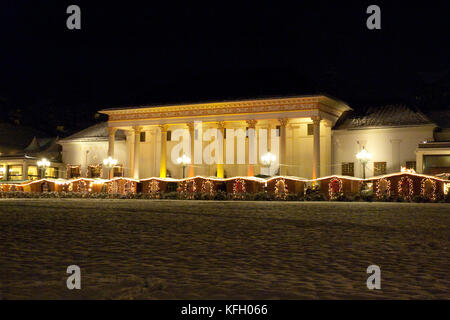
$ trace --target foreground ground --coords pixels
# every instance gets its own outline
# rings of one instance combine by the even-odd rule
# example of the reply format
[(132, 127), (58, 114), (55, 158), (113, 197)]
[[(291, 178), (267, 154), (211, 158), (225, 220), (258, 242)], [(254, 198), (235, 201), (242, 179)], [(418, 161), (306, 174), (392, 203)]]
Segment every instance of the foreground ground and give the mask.
[[(400, 298), (450, 298), (450, 258), (448, 248), (450, 232), (450, 208), (449, 204), (288, 202), (235, 202), (120, 200), (49, 199), (21, 200), (0, 200), (0, 299), (31, 298), (196, 299), (233, 299)], [(66, 267), (73, 264), (80, 266), (82, 289), (69, 291), (66, 287)], [(382, 290), (368, 290), (366, 286), (366, 268), (373, 264), (380, 265)]]

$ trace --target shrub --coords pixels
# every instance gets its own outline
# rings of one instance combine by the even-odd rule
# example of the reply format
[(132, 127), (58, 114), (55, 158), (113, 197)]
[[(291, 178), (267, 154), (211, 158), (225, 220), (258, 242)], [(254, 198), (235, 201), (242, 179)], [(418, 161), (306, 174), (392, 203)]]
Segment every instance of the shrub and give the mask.
[(318, 190), (314, 190), (310, 189), (310, 192), (304, 197), (305, 201), (325, 201), (327, 200), (325, 196)]
[(214, 196), (214, 200), (228, 200), (227, 193), (223, 191), (217, 191), (215, 195)]
[[(160, 194), (159, 198), (164, 199), (173, 199), (171, 200), (179, 199), (179, 193), (175, 191), (173, 192), (169, 192)], [(155, 198), (154, 196), (153, 198)]]

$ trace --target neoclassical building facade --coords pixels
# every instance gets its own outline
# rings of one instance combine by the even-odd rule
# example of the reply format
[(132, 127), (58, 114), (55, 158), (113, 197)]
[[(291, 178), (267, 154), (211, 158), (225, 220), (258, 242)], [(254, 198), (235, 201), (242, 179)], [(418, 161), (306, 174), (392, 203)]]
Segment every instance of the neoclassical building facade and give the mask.
[[(161, 106), (142, 106), (99, 110), (108, 117), (107, 123), (100, 123), (59, 141), (62, 146), (62, 158), (67, 167), (65, 178), (80, 176), (94, 177), (123, 176), (138, 179), (153, 177), (183, 177), (183, 167), (175, 160), (183, 154), (188, 154), (192, 161), (186, 165), (186, 176), (212, 176), (221, 177), (268, 175), (294, 176), (312, 179), (333, 174), (356, 176), (361, 176), (361, 167), (355, 157), (356, 153), (365, 148), (374, 155), (368, 166), (368, 176), (400, 171), (400, 166), (408, 166), (420, 172), (429, 170), (424, 163), (424, 155), (432, 156), (427, 161), (445, 171), (450, 167), (450, 149), (447, 143), (435, 142), (436, 125), (421, 113), (402, 106), (389, 106), (369, 111), (364, 116), (352, 115), (352, 109), (343, 101), (324, 95), (306, 96)], [(276, 154), (275, 162), (271, 170), (260, 158), (269, 152)], [(114, 169), (105, 170), (102, 160), (108, 157), (118, 160)], [(424, 152), (420, 149), (424, 142), (437, 143), (437, 149), (428, 149)], [(204, 154), (210, 154), (215, 158), (213, 162), (205, 160)]]

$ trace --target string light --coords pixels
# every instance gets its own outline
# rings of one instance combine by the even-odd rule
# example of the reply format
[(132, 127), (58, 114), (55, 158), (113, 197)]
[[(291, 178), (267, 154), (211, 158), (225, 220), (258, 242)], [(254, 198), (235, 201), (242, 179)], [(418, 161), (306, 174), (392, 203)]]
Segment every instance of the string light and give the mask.
[(208, 180), (204, 181), (203, 180), (201, 192), (204, 193), (209, 194), (207, 195), (213, 196), (215, 193), (214, 183), (212, 181)]
[[(333, 200), (337, 198), (342, 192), (343, 188), (343, 184), (341, 179), (336, 178), (332, 178), (329, 182), (328, 188), (329, 198)], [(333, 185), (336, 183), (338, 183), (338, 191), (333, 191)]]
[(159, 198), (160, 194), (159, 196), (160, 189), (159, 182), (156, 180), (152, 180), (149, 184), (149, 192), (151, 196), (151, 198), (156, 199), (154, 198)]
[[(404, 176), (399, 180), (398, 185), (398, 194), (406, 200), (411, 200), (414, 194), (413, 185), (413, 180), (411, 179), (407, 176)], [(408, 192), (404, 192), (407, 191), (403, 189), (407, 186), (408, 188)]]
[[(429, 179), (422, 179), (421, 186), (421, 192), (422, 196), (429, 198), (430, 198), (430, 200), (434, 201), (437, 199), (436, 190), (436, 183), (434, 180), (427, 178)], [(429, 197), (428, 195), (427, 188), (426, 186), (428, 182), (430, 184), (432, 189), (431, 191), (431, 195)]]
[(233, 184), (233, 197), (234, 199), (243, 198), (243, 197), (246, 192), (245, 180), (241, 178), (236, 178)]
[[(135, 193), (137, 188), (137, 183), (150, 181), (149, 188), (160, 193), (160, 182), (177, 182), (179, 186), (176, 191), (185, 193), (193, 197), (193, 194), (197, 192), (197, 180), (202, 180), (202, 192), (210, 193), (213, 189), (215, 193), (215, 182), (233, 182), (233, 197), (235, 198), (247, 192), (246, 187), (247, 181), (254, 182), (267, 186), (267, 183), (275, 180), (275, 193), (282, 195), (285, 188), (287, 189), (287, 180), (292, 181), (297, 181), (305, 183), (310, 182), (316, 182), (328, 179), (328, 194), (333, 200), (337, 195), (333, 188), (333, 184), (339, 183), (338, 194), (342, 193), (342, 181), (347, 181), (372, 182), (376, 187), (376, 197), (390, 196), (392, 191), (391, 184), (391, 179), (398, 176), (402, 176), (398, 182), (398, 194), (410, 200), (414, 194), (414, 182), (412, 178), (422, 178), (421, 183), (421, 195), (427, 194), (426, 186), (430, 185), (432, 189), (430, 199), (437, 200), (438, 192), (446, 194), (450, 191), (450, 181), (437, 177), (416, 173), (409, 169), (403, 169), (404, 172), (383, 175), (376, 178), (365, 179), (335, 175), (314, 179), (307, 179), (290, 176), (277, 176), (266, 179), (248, 176), (240, 176), (227, 178), (207, 177), (209, 178), (198, 176), (181, 179), (153, 177), (139, 180), (125, 177), (117, 177), (110, 179), (93, 178), (59, 179), (46, 178), (19, 183), (0, 183), (0, 191), (24, 190), (24, 187), (36, 184), (48, 183), (63, 186), (60, 189), (54, 188), (56, 190), (86, 192), (93, 192), (95, 186), (107, 185), (107, 192), (112, 193), (119, 193), (120, 189), (124, 193), (131, 192)], [(438, 182), (442, 182), (443, 187), (438, 189)], [(280, 181), (283, 181), (284, 186)]]
[[(386, 179), (387, 178), (383, 178), (379, 179), (376, 185), (377, 185), (376, 192), (376, 197), (379, 199), (385, 196), (388, 197), (390, 196), (391, 192), (391, 181)], [(383, 186), (384, 184), (384, 188)]]
[(288, 192), (288, 190), (286, 182), (284, 178), (281, 178), (280, 180), (279, 178), (275, 184), (275, 196), (277, 199), (286, 200)]

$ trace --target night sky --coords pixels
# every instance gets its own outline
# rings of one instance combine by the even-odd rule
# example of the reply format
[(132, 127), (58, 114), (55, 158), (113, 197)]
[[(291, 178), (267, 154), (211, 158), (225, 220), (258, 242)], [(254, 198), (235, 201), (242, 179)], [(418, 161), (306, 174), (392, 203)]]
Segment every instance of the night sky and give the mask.
[[(401, 103), (419, 107), (423, 110), (448, 109), (449, 77), (450, 69), (449, 2), (426, 1), (420, 5), (397, 1), (381, 2), (358, 1), (356, 5), (348, 5), (341, 1), (326, 2), (314, 0), (313, 5), (303, 1), (250, 3), (222, 1), (216, 3), (162, 2), (146, 1), (146, 6), (128, 1), (113, 2), (85, 1), (1, 1), (0, 3), (0, 120), (31, 126), (62, 137), (103, 119), (95, 113), (102, 108), (147, 104), (163, 104), (275, 96), (326, 93), (345, 101), (358, 111), (370, 106)], [(67, 30), (66, 25), (66, 9), (71, 3), (81, 6), (81, 30)], [(366, 26), (366, 9), (372, 3), (381, 7), (381, 30), (369, 30)]]

